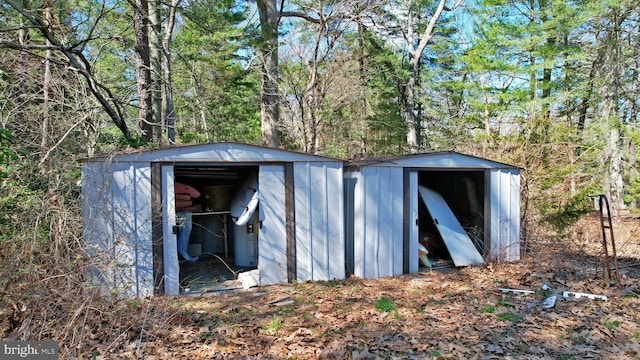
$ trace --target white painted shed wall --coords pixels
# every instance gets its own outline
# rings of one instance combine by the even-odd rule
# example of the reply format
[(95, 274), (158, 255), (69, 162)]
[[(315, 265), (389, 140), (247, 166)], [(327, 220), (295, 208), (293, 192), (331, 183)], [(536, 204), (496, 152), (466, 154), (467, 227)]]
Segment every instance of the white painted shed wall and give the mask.
[(366, 167), (356, 171), (345, 171), (348, 182), (352, 184), (346, 191), (346, 196), (353, 199), (352, 204), (354, 209), (347, 209), (347, 226), (352, 227), (353, 238), (346, 240), (354, 243), (347, 245), (353, 247), (353, 272), (355, 276), (366, 278), (374, 278), (403, 274), (403, 169), (394, 167)]
[(519, 171), (512, 169), (497, 169), (490, 171), (490, 181), (489, 185), (490, 189), (490, 256), (494, 259), (509, 261), (520, 260), (520, 244), (519, 240), (520, 220), (520, 178)]
[(287, 255), (285, 192), (285, 184), (284, 165), (262, 165), (259, 171), (259, 207), (260, 211), (259, 218), (263, 223), (259, 230), (258, 251), (258, 267), (261, 286), (287, 282), (288, 278), (287, 271)]
[[(161, 283), (164, 285), (164, 294), (170, 296), (179, 295), (179, 266), (177, 246), (177, 235), (173, 230), (177, 223), (175, 207), (175, 182), (174, 167), (171, 165), (162, 165), (161, 170), (163, 202), (162, 211), (163, 243), (163, 269), (164, 275)], [(151, 192), (151, 187), (148, 191)]]
[(153, 294), (153, 269), (151, 239), (151, 219), (150, 196), (150, 169), (139, 163), (83, 163), (83, 235), (90, 255), (98, 255), (91, 258), (94, 263), (91, 273), (102, 274), (98, 278), (109, 283), (109, 288), (129, 297), (145, 297)]
[[(490, 256), (494, 259), (513, 261), (520, 259), (519, 235), (520, 225), (520, 181), (519, 170), (512, 166), (485, 159), (449, 152), (429, 154), (419, 154), (395, 158), (390, 161), (373, 162), (359, 166), (351, 166), (344, 169), (345, 193), (346, 260), (353, 269), (353, 275), (364, 278), (374, 278), (403, 274), (403, 234), (404, 228), (403, 199), (404, 191), (410, 191), (408, 223), (409, 249), (409, 272), (416, 272), (419, 268), (417, 255), (418, 227), (415, 222), (418, 217), (418, 172), (441, 169), (452, 170), (489, 171), (487, 190), (491, 194), (489, 199), (491, 223), (489, 228)], [(404, 169), (408, 169), (408, 189), (404, 189)]]
[(294, 163), (295, 210), (296, 238), (296, 268), (298, 281), (310, 281), (340, 279), (345, 279), (345, 264), (343, 218), (343, 187), (342, 164), (333, 162), (312, 163), (308, 162)]
[[(259, 235), (259, 267), (261, 284), (273, 284), (287, 281), (285, 183), (283, 163), (294, 162), (294, 178), (298, 280), (324, 280), (345, 278), (345, 270), (342, 192), (342, 161), (236, 143), (218, 143), (165, 149), (93, 159), (82, 163), (83, 183), (83, 235), (89, 254), (96, 255), (91, 273), (96, 285), (129, 297), (153, 296), (153, 266), (150, 162), (227, 162), (231, 164), (259, 164), (260, 218), (263, 222)], [(178, 280), (165, 277), (179, 273), (177, 253), (174, 261), (165, 261), (176, 253), (175, 235), (165, 235), (164, 248), (165, 294), (178, 294)], [(163, 189), (165, 208), (173, 209), (173, 164), (162, 165)], [(166, 211), (163, 215), (164, 234), (172, 234), (172, 227), (175, 223), (175, 211)]]

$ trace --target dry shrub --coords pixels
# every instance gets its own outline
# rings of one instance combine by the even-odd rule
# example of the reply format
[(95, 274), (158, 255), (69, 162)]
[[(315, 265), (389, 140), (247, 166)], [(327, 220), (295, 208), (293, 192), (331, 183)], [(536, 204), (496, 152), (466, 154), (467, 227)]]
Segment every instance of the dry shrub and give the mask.
[[(121, 299), (117, 295), (103, 296), (98, 289), (91, 289), (85, 281), (85, 270), (92, 260), (84, 254), (81, 236), (81, 217), (79, 191), (75, 187), (76, 181), (42, 182), (47, 187), (36, 188), (31, 180), (30, 186), (21, 186), (20, 172), (15, 172), (2, 183), (3, 201), (0, 207), (2, 219), (0, 240), (2, 248), (0, 256), (0, 333), (3, 339), (26, 341), (54, 340), (60, 344), (61, 358), (89, 358), (94, 349), (118, 349), (134, 338), (142, 339), (149, 334), (143, 330), (146, 323), (162, 324), (172, 317), (172, 311), (155, 311), (150, 299)], [(39, 177), (38, 173), (31, 173), (32, 179)]]

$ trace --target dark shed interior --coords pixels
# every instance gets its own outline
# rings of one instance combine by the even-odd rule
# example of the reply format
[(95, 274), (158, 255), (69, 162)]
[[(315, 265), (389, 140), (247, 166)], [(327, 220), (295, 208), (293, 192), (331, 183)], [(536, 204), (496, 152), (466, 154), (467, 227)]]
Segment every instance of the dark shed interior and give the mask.
[(197, 257), (197, 261), (186, 261), (179, 254), (180, 266), (180, 282), (181, 292), (190, 293), (204, 292), (224, 281), (234, 279), (236, 272), (257, 268), (258, 234), (258, 208), (247, 225), (239, 226), (234, 223), (230, 214), (231, 200), (250, 171), (258, 173), (258, 166), (216, 165), (188, 165), (174, 166), (175, 182), (193, 187), (202, 194), (193, 200), (194, 208), (192, 215), (192, 228), (189, 240), (188, 252), (190, 256)]
[[(484, 255), (486, 250), (485, 227), (485, 171), (481, 170), (426, 170), (418, 172), (418, 184), (440, 193), (480, 253)], [(450, 261), (451, 258), (428, 210), (423, 201), (419, 198), (418, 202), (419, 234), (419, 241), (429, 252), (429, 260), (440, 261)]]

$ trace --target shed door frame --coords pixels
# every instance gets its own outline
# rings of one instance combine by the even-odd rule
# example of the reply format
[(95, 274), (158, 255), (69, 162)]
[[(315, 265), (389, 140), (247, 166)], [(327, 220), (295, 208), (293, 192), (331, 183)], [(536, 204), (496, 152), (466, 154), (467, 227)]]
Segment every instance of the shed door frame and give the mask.
[(484, 217), (483, 224), (484, 228), (483, 235), (485, 247), (490, 246), (490, 231), (491, 219), (490, 215), (490, 174), (492, 169), (484, 168), (451, 168), (441, 167), (435, 168), (431, 167), (419, 168), (412, 167), (410, 168), (404, 168), (403, 177), (404, 196), (403, 197), (403, 252), (403, 273), (410, 273), (417, 272), (419, 268), (418, 257), (418, 250), (417, 245), (419, 240), (418, 229), (418, 192), (419, 172), (482, 172), (484, 184), (483, 203)]
[[(176, 235), (172, 234), (175, 223), (175, 213), (174, 198), (164, 195), (173, 191), (174, 179), (174, 168), (181, 166), (205, 166), (245, 167), (254, 166), (259, 168), (263, 165), (279, 165), (283, 167), (285, 182), (285, 203), (287, 276), (289, 283), (296, 279), (295, 211), (294, 201), (295, 197), (293, 169), (293, 162), (274, 161), (270, 162), (240, 162), (234, 163), (215, 161), (210, 162), (196, 161), (183, 161), (179, 162), (151, 162), (151, 198), (153, 215), (152, 222), (153, 265), (154, 283), (154, 295), (178, 295), (179, 290), (178, 277), (166, 277), (167, 267), (174, 267), (171, 263), (167, 263), (165, 255), (172, 256), (166, 252), (175, 253), (176, 262), (177, 266), (177, 251), (170, 251), (172, 247), (166, 243), (164, 234), (168, 234), (169, 242), (175, 245)], [(178, 268), (176, 274), (180, 273)]]

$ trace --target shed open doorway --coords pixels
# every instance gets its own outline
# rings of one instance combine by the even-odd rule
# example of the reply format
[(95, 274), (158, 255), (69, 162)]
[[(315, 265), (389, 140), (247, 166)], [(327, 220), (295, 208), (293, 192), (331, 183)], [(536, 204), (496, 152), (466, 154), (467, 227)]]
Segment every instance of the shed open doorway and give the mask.
[(178, 254), (179, 262), (179, 281), (181, 293), (201, 293), (213, 288), (228, 280), (234, 280), (236, 273), (257, 268), (258, 260), (259, 207), (255, 209), (249, 220), (241, 226), (237, 225), (231, 215), (232, 198), (240, 189), (244, 179), (252, 175), (257, 177), (259, 166), (243, 166), (197, 165), (185, 164), (174, 166), (175, 184), (182, 184), (195, 189), (201, 194), (192, 199), (192, 204), (181, 204), (176, 185), (176, 218), (180, 219), (180, 205), (190, 205), (192, 224), (188, 244), (188, 259)]
[[(485, 171), (481, 170), (425, 170), (418, 172), (418, 185), (431, 190), (440, 195), (459, 223), (475, 248), (483, 256), (487, 254), (488, 244), (486, 237), (485, 224), (487, 201), (485, 194)], [(451, 251), (459, 251), (447, 247), (437, 226), (433, 216), (422, 199), (418, 199), (418, 242), (430, 252), (427, 256), (431, 264), (444, 266), (452, 264)], [(475, 258), (481, 260), (476, 253)], [(421, 261), (419, 266), (423, 266)]]

